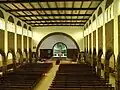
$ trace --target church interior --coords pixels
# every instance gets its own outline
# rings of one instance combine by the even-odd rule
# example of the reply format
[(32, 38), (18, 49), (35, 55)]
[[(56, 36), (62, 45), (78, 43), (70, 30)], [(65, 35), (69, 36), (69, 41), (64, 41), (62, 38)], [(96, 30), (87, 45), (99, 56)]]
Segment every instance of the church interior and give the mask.
[(120, 0), (0, 0), (0, 90), (120, 90)]

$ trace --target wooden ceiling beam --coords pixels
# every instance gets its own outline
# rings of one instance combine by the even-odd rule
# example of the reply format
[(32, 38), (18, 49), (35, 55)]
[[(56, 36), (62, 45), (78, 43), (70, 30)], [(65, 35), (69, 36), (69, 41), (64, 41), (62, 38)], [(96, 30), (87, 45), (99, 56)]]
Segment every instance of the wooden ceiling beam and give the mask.
[(30, 24), (85, 24), (85, 22), (42, 22), (38, 23), (36, 22), (34, 23), (27, 23)]
[(36, 8), (32, 9), (22, 9), (16, 10), (17, 9), (7, 10), (5, 11), (9, 12), (14, 12), (27, 11), (34, 11), (38, 10), (39, 11), (44, 11), (42, 10), (46, 11), (57, 10), (96, 10), (98, 8)]
[(32, 27), (38, 27), (51, 26), (85, 26), (83, 25), (32, 25)]
[(64, 20), (68, 21), (71, 20), (69, 21), (75, 20), (79, 21), (77, 20), (83, 20), (87, 21), (89, 19), (38, 19), (36, 20), (22, 20), (25, 21), (63, 21), (61, 20), (65, 21)]
[[(89, 0), (0, 0), (0, 3), (22, 3), (35, 2), (65, 2), (63, 1), (67, 2), (72, 1), (78, 1), (80, 2), (85, 1), (86, 2), (91, 1)], [(104, 0), (90, 0), (92, 1), (102, 1)]]
[(29, 17), (42, 16), (92, 16), (92, 14), (43, 14), (39, 15), (25, 15), (15, 16), (18, 17)]

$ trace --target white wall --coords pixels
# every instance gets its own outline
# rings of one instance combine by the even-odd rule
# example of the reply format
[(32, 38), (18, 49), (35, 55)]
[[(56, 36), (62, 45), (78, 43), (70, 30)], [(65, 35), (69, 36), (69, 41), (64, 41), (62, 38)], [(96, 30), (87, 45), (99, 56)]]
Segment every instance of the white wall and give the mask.
[[(7, 55), (8, 49), (8, 34), (9, 28), (7, 27), (8, 23), (8, 20), (9, 16), (12, 16), (14, 20), (14, 24), (13, 24), (15, 27), (15, 29), (13, 33), (14, 33), (15, 39), (14, 46), (15, 44), (14, 50), (15, 48), (15, 52), (17, 52), (17, 22), (20, 21), (21, 22), (22, 34), (21, 33), (22, 37), (22, 42), (21, 40), (22, 44), (22, 52), (23, 50), (23, 25), (26, 24), (27, 26), (27, 30), (29, 26), (30, 27), (32, 27), (23, 21), (17, 18), (11, 14), (7, 12), (1, 8), (0, 9), (3, 13), (4, 17), (5, 27), (4, 42), (4, 46), (5, 44), (4, 49), (4, 51)], [(28, 41), (30, 39), (28, 37), (30, 36), (27, 36), (27, 43)], [(29, 44), (28, 42), (27, 44), (28, 47), (29, 45)], [(29, 48), (27, 47), (27, 51)], [(11, 25), (11, 27), (12, 27), (12, 26)], [(31, 35), (31, 37), (32, 37), (32, 36)]]
[[(89, 27), (85, 29), (84, 33), (84, 37), (90, 34), (90, 32), (93, 36), (93, 31), (96, 30), (96, 49), (98, 54), (98, 41), (99, 43), (98, 38), (98, 28), (102, 26), (103, 26), (103, 55), (102, 59), (106, 58), (105, 57), (106, 48), (105, 45), (106, 44), (105, 37), (105, 24), (111, 20), (114, 19), (114, 51), (116, 64), (115, 62), (116, 65), (117, 63), (118, 47), (118, 15), (120, 15), (120, 0), (113, 0), (113, 3), (105, 10), (106, 1), (108, 0), (103, 0), (103, 1), (95, 11), (93, 14), (94, 15), (95, 13), (96, 17), (96, 20), (94, 22), (92, 21), (91, 25), (87, 26)], [(111, 86), (115, 86), (115, 77), (114, 77), (110, 75), (109, 74), (110, 78), (109, 77), (110, 81), (109, 83), (113, 85)], [(103, 12), (102, 13), (100, 16), (97, 16), (98, 14), (99, 7), (101, 7)], [(92, 20), (93, 16), (88, 20), (87, 24), (89, 21), (90, 20)], [(104, 71), (102, 71), (102, 76), (104, 76)], [(93, 37), (92, 40), (93, 42)], [(87, 41), (89, 42), (89, 40)], [(92, 41), (91, 43), (93, 43)], [(88, 44), (89, 47), (89, 43)]]
[(53, 35), (49, 37), (44, 40), (41, 45), (39, 49), (52, 49), (54, 45), (58, 42), (60, 42), (64, 43), (67, 47), (69, 49), (77, 49), (77, 47), (73, 41), (71, 39), (64, 35)]
[[(105, 44), (105, 23), (109, 22), (110, 20), (114, 19), (114, 52), (116, 60), (117, 62), (118, 48), (118, 15), (120, 15), (120, 8), (119, 10), (120, 6), (120, 0), (114, 0), (112, 4), (105, 10), (106, 1), (108, 0), (103, 0), (103, 1), (99, 6), (95, 11), (91, 17), (90, 18), (87, 23), (89, 22), (89, 20), (92, 20), (94, 14), (96, 15), (96, 20), (94, 22), (92, 21), (91, 25), (87, 26), (89, 27), (85, 29), (84, 33), (84, 37), (90, 34), (91, 32), (92, 36), (94, 34), (92, 34), (95, 29), (96, 31), (96, 49), (98, 54), (98, 41), (99, 43), (98, 38), (98, 28), (102, 26), (103, 26), (103, 53), (105, 57), (105, 51), (106, 53), (105, 49), (106, 51)], [(98, 14), (99, 7), (103, 8), (102, 9), (102, 14), (99, 16), (97, 16)], [(93, 42), (93, 37), (92, 40)], [(89, 42), (89, 40), (87, 41)], [(88, 44), (89, 47), (89, 43)]]
[(49, 27), (50, 26), (46, 27), (34, 27), (32, 28), (33, 32), (33, 46), (36, 46), (37, 48), (37, 46), (42, 39), (47, 35), (51, 33), (57, 32), (61, 32), (69, 35), (76, 41), (81, 51), (84, 50), (84, 46), (83, 35), (83, 27), (81, 27), (73, 26), (75, 27), (71, 26), (53, 26)]

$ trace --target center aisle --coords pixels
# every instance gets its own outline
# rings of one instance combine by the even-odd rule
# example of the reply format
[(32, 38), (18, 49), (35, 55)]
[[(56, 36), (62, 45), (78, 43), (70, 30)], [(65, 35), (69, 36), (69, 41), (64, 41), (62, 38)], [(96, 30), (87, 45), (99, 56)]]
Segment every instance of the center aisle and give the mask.
[(55, 65), (55, 63), (54, 61), (53, 68), (51, 68), (51, 69), (42, 80), (38, 83), (34, 89), (35, 90), (48, 90), (50, 85), (51, 85), (52, 81), (54, 78), (56, 74), (57, 69), (58, 71), (59, 65)]

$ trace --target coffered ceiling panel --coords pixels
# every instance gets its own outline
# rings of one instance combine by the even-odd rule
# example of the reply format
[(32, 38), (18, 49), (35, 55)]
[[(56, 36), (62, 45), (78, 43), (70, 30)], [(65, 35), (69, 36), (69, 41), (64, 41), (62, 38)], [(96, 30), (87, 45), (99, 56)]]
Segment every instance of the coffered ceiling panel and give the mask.
[(96, 10), (99, 5), (103, 0), (0, 0), (0, 7), (6, 11), (12, 14), (16, 17), (19, 18), (32, 26), (65, 26), (71, 26), (69, 25), (76, 26), (84, 26), (84, 25), (87, 21), (92, 15), (95, 10)]

